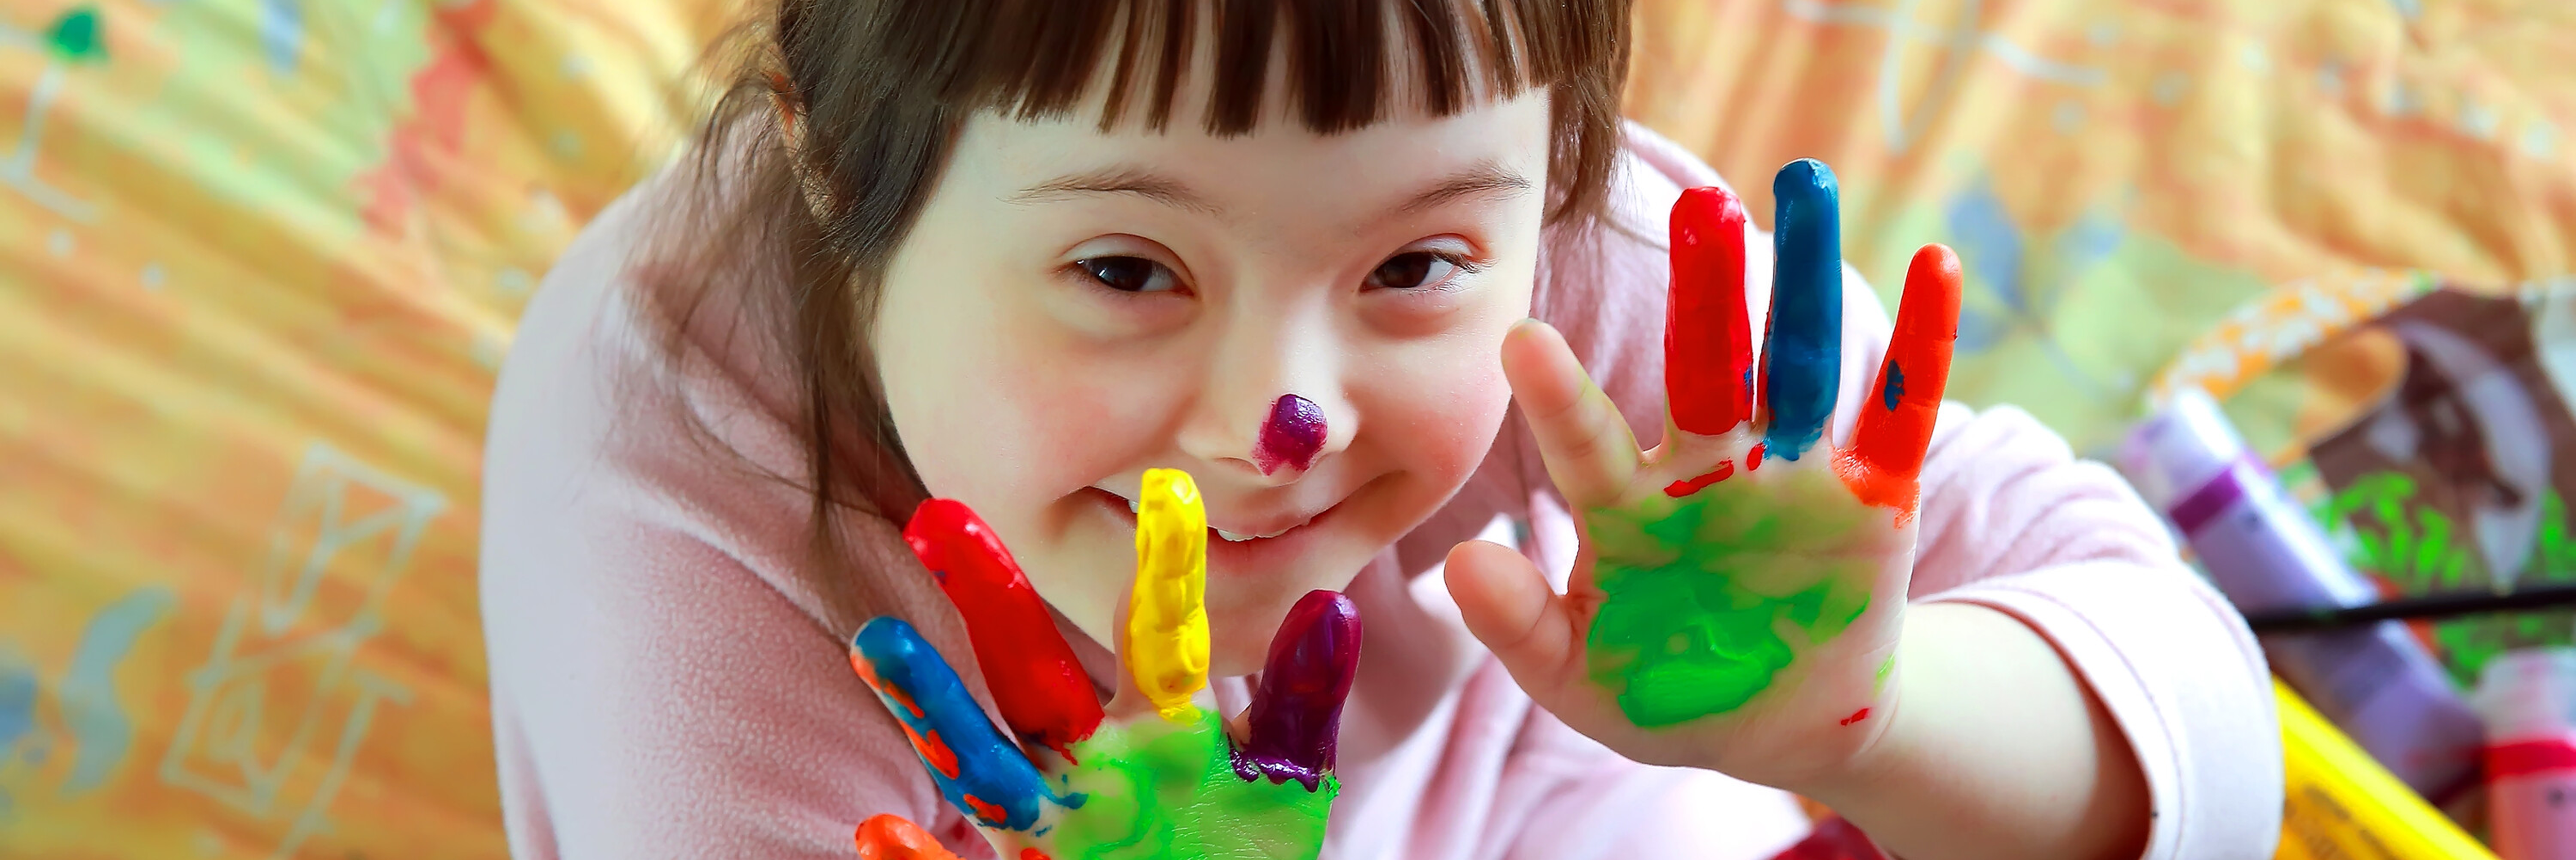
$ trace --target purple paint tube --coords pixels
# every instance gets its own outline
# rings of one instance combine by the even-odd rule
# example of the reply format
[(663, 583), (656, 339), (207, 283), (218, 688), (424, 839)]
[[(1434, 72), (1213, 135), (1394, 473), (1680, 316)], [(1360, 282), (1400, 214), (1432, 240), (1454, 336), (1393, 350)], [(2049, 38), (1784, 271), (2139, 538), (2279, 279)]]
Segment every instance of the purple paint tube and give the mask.
[(2502, 860), (2576, 860), (2576, 648), (2543, 648), (2512, 651), (2494, 658), (2483, 667), (2475, 702), (2486, 722), (2489, 742), (2485, 755), (2491, 845)]
[[(2172, 519), (2215, 586), (2241, 611), (2337, 608), (2378, 600), (2378, 590), (2343, 561), (2311, 517), (2289, 497), (2205, 392), (2191, 388), (2132, 432), (2121, 452), (2122, 467), (2147, 501)], [(2272, 669), (2409, 786), (2439, 805), (2475, 783), (2482, 725), (2430, 653), (2397, 621), (2348, 630), (2263, 636), (2262, 641)]]

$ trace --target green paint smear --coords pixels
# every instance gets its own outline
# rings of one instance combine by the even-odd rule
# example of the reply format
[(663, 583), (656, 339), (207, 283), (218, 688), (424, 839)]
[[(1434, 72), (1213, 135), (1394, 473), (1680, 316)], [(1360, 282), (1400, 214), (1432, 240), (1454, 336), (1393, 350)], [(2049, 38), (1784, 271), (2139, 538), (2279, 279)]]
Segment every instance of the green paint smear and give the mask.
[(47, 42), (52, 52), (65, 61), (77, 63), (104, 60), (106, 55), (100, 31), (100, 15), (96, 6), (84, 5), (69, 11), (57, 19), (48, 30)]
[(1822, 517), (1807, 511), (1839, 510), (1841, 506), (1799, 504), (1800, 499), (1752, 498), (1721, 483), (1679, 500), (1658, 495), (1624, 508), (1593, 509), (1585, 520), (1596, 552), (1595, 580), (1605, 596), (1587, 636), (1588, 670), (1595, 682), (1616, 693), (1622, 712), (1640, 728), (1668, 726), (1736, 710), (1767, 688), (1799, 651), (1831, 640), (1861, 615), (1869, 604), (1863, 561), (1834, 556), (1866, 522), (1858, 513)]
[(1151, 721), (1136, 726), (1103, 726), (1095, 736), (1073, 747), (1080, 762), (1067, 776), (1068, 789), (1087, 795), (1080, 815), (1069, 816), (1054, 835), (1059, 860), (1113, 860), (1117, 858), (1315, 858), (1321, 849), (1329, 809), (1339, 783), (1328, 775), (1314, 791), (1297, 782), (1244, 781), (1233, 769), (1229, 743), (1214, 713), (1203, 712), (1195, 723), (1178, 725)]

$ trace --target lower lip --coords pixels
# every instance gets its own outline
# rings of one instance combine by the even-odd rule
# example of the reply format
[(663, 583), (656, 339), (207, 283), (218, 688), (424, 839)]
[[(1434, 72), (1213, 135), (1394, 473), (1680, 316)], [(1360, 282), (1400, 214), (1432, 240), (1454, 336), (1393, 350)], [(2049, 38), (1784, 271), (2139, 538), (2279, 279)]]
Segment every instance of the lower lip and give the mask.
[[(1207, 530), (1208, 564), (1211, 576), (1270, 569), (1289, 562), (1299, 555), (1308, 537), (1338, 511), (1338, 504), (1319, 514), (1305, 523), (1273, 537), (1238, 541), (1223, 540), (1212, 528)], [(1135, 513), (1128, 508), (1127, 499), (1095, 488), (1088, 490), (1099, 504), (1116, 518), (1131, 534), (1136, 526)]]

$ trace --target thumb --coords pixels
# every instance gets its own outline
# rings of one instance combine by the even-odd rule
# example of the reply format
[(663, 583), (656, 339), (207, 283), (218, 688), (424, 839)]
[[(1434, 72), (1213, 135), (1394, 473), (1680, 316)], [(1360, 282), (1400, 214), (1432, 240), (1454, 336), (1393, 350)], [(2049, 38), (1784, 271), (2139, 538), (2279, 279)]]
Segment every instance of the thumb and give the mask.
[(1573, 605), (1565, 596), (1557, 594), (1537, 566), (1516, 550), (1484, 540), (1459, 543), (1447, 556), (1445, 580), (1469, 630), (1494, 653), (1525, 690), (1552, 689), (1579, 653), (1580, 635)]

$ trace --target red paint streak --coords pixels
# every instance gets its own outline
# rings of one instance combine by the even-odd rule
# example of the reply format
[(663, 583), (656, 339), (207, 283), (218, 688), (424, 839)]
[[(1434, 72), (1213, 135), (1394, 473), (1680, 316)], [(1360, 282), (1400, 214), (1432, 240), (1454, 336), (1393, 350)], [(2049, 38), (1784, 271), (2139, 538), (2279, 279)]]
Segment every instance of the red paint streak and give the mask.
[(1765, 458), (1766, 454), (1766, 443), (1757, 442), (1748, 450), (1746, 471), (1750, 472), (1757, 470)]
[(1870, 712), (1870, 708), (1864, 706), (1839, 722), (1841, 726), (1849, 726), (1866, 719)]
[(1726, 432), (1752, 417), (1751, 355), (1753, 350), (1745, 292), (1745, 210), (1740, 200), (1724, 188), (1710, 187), (1687, 189), (1673, 207), (1670, 218), (1671, 276), (1665, 344), (1665, 380), (1670, 414), (1677, 429), (1707, 436)]
[(498, 15), (496, 0), (474, 0), (461, 4), (429, 4), (434, 20), (432, 58), (409, 82), (414, 114), (396, 125), (386, 140), (386, 162), (355, 179), (364, 200), (360, 210), (372, 230), (383, 235), (400, 234), (422, 197), (435, 193), (449, 174), (476, 169), (458, 159), (465, 136), (466, 109), (473, 90), (489, 73), (490, 60), (475, 38)]
[(933, 837), (908, 820), (893, 814), (879, 814), (868, 819), (859, 825), (854, 834), (859, 860), (960, 860), (956, 855), (948, 851)]
[(2485, 771), (2489, 780), (2538, 774), (2555, 774), (2576, 770), (2576, 744), (2562, 738), (2546, 738), (2489, 746), (2484, 751)]
[(911, 715), (911, 719), (926, 719), (926, 714), (904, 690), (886, 683), (874, 671), (868, 660), (856, 650), (852, 649), (849, 656), (851, 664), (856, 672), (870, 687), (891, 700)]
[(1692, 494), (1703, 488), (1731, 477), (1734, 471), (1733, 460), (1723, 460), (1712, 471), (1695, 478), (1673, 482), (1664, 489), (1665, 494), (1670, 497), (1679, 498)]
[(1048, 855), (1035, 848), (1024, 848), (1019, 855), (1020, 860), (1053, 860)]
[(857, 674), (877, 693), (911, 715), (908, 720), (901, 714), (896, 715), (898, 724), (913, 747), (923, 760), (945, 777), (955, 779), (960, 775), (956, 755), (934, 731), (926, 736), (918, 733), (913, 726), (913, 721), (926, 719), (926, 714), (905, 691), (884, 681), (863, 656), (853, 649), (850, 654), (850, 662)]
[(934, 498), (921, 504), (905, 527), (905, 541), (932, 573), (966, 622), (974, 653), (1005, 720), (1014, 732), (1073, 761), (1071, 745), (1090, 736), (1104, 717), (1095, 687), (1056, 627), (1052, 615), (993, 530), (961, 502)]
[(980, 820), (988, 822), (1001, 822), (1009, 819), (1007, 811), (972, 794), (961, 794), (963, 801)]
[(1960, 263), (1949, 248), (1937, 244), (1924, 246), (1912, 260), (1886, 357), (1870, 400), (1861, 406), (1851, 449), (1837, 454), (1833, 466), (1857, 498), (1864, 503), (1896, 510), (1899, 527), (1910, 521), (1920, 500), (1919, 475), (1943, 396), (1957, 329), (1962, 278)]
[[(921, 758), (943, 777), (954, 780), (960, 777), (959, 763), (954, 752), (935, 731), (926, 735), (916, 731), (909, 722), (899, 720), (898, 723), (909, 741)], [(995, 817), (988, 820), (1004, 820), (1005, 817)]]

